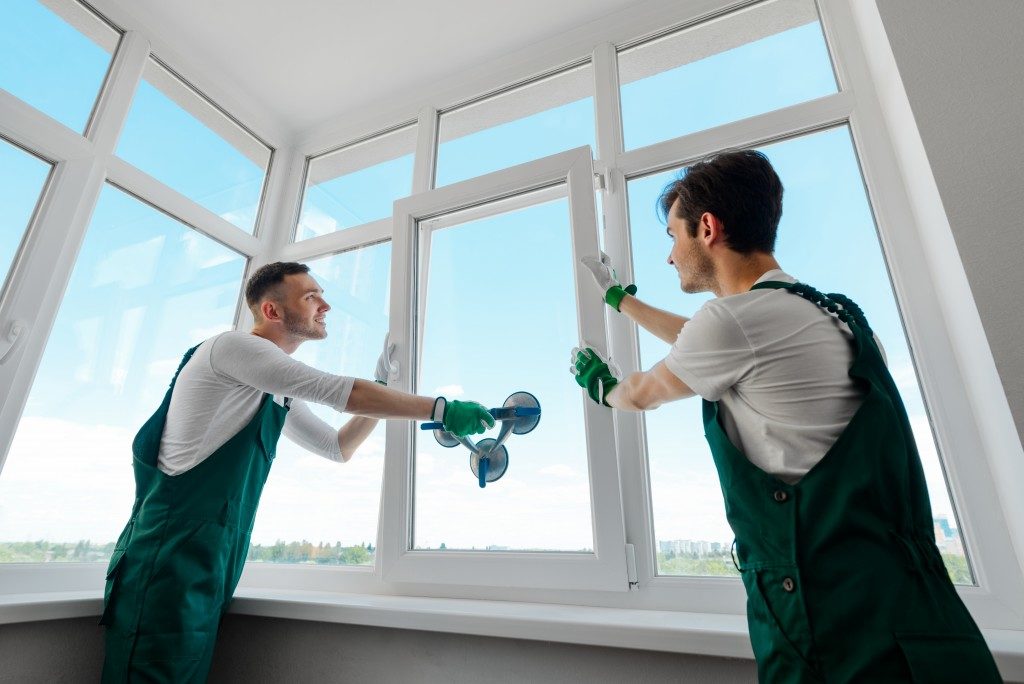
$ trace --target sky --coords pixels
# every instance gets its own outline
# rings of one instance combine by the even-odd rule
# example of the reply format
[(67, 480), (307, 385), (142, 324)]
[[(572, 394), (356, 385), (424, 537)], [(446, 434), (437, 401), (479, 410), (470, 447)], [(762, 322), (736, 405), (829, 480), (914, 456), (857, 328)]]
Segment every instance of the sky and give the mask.
[[(133, 496), (130, 443), (137, 429), (158, 405), (186, 348), (231, 327), (245, 264), (242, 257), (111, 186), (104, 187), (0, 479), (0, 540), (113, 541), (126, 520)], [(527, 390), (539, 398), (544, 414), (536, 431), (508, 440), (509, 470), (503, 478), (481, 490), (469, 470), (466, 448), (445, 449), (417, 430), (414, 501), (415, 547), (587, 550), (593, 546), (582, 394), (567, 370), (577, 338), (568, 203), (559, 199), (436, 231), (432, 238), (419, 392), (500, 405), (511, 392)], [(927, 472), (934, 511), (953, 516), (849, 131), (839, 127), (763, 148), (787, 187), (776, 255), (788, 272), (824, 291), (845, 293), (861, 305), (883, 343), (910, 414)], [(835, 82), (818, 24), (811, 24), (622, 86), (624, 135), (629, 149), (835, 92)], [(381, 425), (349, 463), (338, 466), (282, 440), (257, 518), (252, 541), (267, 544), (279, 540), (375, 544), (385, 446)], [(116, 153), (249, 233), (253, 228), (265, 172), (145, 81), (141, 83)], [(111, 57), (33, 2), (17, 0), (11, 21), (0, 28), (0, 86), (80, 132)], [(718, 482), (703, 434), (698, 399), (663, 406), (645, 417), (656, 538), (731, 542)], [(331, 304), (327, 341), (303, 344), (294, 358), (334, 373), (370, 378), (388, 326), (390, 245), (386, 243), (308, 262)], [(585, 98), (440, 144), (436, 177), (438, 186), (581, 145), (595, 146), (593, 98)], [(300, 220), (300, 239), (391, 216), (392, 203), (411, 189), (412, 155), (403, 154), (307, 190)], [(629, 182), (629, 219), (639, 296), (657, 306), (691, 316), (710, 295), (684, 295), (666, 259), (670, 245), (654, 209), (659, 192), (678, 169)], [(7, 143), (0, 143), (0, 269), (8, 268), (50, 166)], [(641, 332), (641, 362), (648, 368), (666, 355), (668, 346)], [(315, 412), (337, 427), (347, 418), (320, 406)], [(41, 51), (39, 33), (65, 47)]]

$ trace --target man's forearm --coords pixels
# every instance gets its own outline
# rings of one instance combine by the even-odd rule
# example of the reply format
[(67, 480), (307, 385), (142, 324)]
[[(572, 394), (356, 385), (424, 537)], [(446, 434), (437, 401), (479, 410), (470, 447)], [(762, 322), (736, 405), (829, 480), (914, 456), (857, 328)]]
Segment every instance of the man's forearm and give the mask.
[(627, 295), (621, 301), (619, 307), (620, 312), (626, 315), (640, 326), (660, 339), (670, 344), (674, 343), (684, 325), (689, 319), (647, 304), (633, 296)]
[(343, 461), (347, 462), (379, 423), (379, 419), (363, 416), (356, 416), (347, 421), (338, 431), (337, 438)]
[(414, 395), (392, 389), (371, 381), (356, 379), (344, 411), (352, 414), (372, 418), (391, 418), (421, 420), (430, 420), (435, 398)]
[(668, 369), (662, 361), (648, 371), (632, 373), (617, 384), (605, 396), (605, 402), (613, 408), (630, 411), (645, 411), (657, 408), (666, 402), (693, 396), (694, 391)]
[(644, 411), (651, 407), (638, 403), (638, 389), (643, 380), (643, 372), (629, 374), (604, 396), (606, 403), (613, 408), (629, 411)]

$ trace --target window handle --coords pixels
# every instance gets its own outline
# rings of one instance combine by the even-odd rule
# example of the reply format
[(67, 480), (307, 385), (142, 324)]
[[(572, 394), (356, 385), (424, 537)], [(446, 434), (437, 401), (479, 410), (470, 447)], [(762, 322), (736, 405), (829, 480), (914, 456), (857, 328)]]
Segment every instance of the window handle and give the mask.
[(23, 338), (28, 331), (29, 327), (29, 323), (25, 320), (17, 319), (9, 322), (0, 338), (0, 364), (4, 364), (17, 347), (19, 340)]

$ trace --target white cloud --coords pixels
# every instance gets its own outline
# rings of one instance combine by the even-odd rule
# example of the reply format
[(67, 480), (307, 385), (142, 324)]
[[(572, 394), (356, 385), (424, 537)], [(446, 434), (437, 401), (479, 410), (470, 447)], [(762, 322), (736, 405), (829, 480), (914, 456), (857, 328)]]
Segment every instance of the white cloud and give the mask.
[(316, 236), (324, 235), (338, 231), (339, 227), (338, 221), (314, 206), (310, 205), (305, 208), (302, 215), (301, 227), (306, 229)]
[(464, 395), (464, 389), (462, 385), (456, 384), (449, 385), (445, 385), (435, 388), (434, 393), (435, 395), (444, 396), (449, 399), (457, 398)]

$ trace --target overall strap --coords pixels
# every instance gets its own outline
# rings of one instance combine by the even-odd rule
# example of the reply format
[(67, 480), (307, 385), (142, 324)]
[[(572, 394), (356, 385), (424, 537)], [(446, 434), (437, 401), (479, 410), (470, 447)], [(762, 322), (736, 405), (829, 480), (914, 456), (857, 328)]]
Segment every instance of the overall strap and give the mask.
[(175, 372), (171, 382), (172, 387), (181, 371), (191, 358), (196, 350), (200, 345), (196, 345), (188, 350), (185, 354)]
[(841, 321), (852, 327), (856, 326), (870, 336), (872, 331), (861, 308), (854, 302), (843, 294), (837, 293), (824, 294), (813, 287), (804, 283), (790, 283), (779, 281), (763, 281), (752, 286), (750, 290), (761, 289), (785, 289), (811, 302), (833, 314)]

